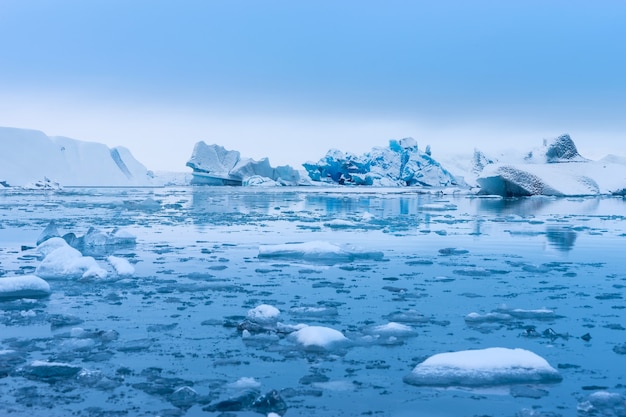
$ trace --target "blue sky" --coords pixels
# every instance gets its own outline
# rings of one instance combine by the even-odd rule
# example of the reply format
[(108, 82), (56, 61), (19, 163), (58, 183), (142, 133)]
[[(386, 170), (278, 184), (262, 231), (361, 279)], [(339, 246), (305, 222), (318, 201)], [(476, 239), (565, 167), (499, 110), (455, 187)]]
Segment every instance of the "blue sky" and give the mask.
[(196, 140), (219, 144), (255, 158), (269, 156), (272, 163), (297, 163), (319, 158), (331, 147), (358, 152), (386, 143), (389, 138), (414, 137), (422, 147), (430, 143), (433, 153), (514, 148), (528, 149), (540, 144), (542, 139), (569, 132), (584, 155), (598, 157), (607, 152), (626, 154), (626, 1), (597, 1), (298, 1), (20, 0), (0, 1), (0, 125), (42, 130), (49, 134), (126, 146), (151, 169), (183, 169)]

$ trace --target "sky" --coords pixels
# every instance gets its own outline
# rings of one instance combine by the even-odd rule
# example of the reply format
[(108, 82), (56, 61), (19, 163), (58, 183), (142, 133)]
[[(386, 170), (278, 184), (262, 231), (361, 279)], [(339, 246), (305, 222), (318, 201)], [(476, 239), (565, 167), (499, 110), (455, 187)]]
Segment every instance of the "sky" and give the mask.
[(273, 165), (299, 165), (308, 160), (318, 161), (331, 147), (360, 154), (393, 138), (414, 137), (422, 149), (430, 144), (433, 155), (514, 149), (529, 150), (541, 144), (543, 139), (569, 132), (583, 157), (598, 158), (608, 153), (626, 155), (626, 1), (531, 0), (414, 1), (240, 0), (0, 0), (0, 125), (40, 130), (48, 134), (126, 147), (149, 169), (183, 171), (196, 142), (215, 143), (254, 159), (268, 157)]

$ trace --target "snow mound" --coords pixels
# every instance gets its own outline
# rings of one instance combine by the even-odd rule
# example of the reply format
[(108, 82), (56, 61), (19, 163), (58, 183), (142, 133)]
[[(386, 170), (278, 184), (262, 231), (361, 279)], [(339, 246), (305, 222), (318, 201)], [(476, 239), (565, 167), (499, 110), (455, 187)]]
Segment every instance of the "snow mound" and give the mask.
[(194, 170), (191, 184), (204, 185), (241, 185), (245, 184), (254, 186), (265, 185), (270, 181), (269, 185), (298, 185), (300, 178), (298, 172), (289, 166), (271, 167), (268, 157), (258, 161), (248, 158), (241, 158), (239, 151), (228, 150), (218, 145), (208, 145), (202, 141), (195, 144), (191, 157), (186, 165)]
[(545, 141), (543, 146), (530, 152), (521, 160), (504, 163), (489, 160), (475, 156), (475, 169), (481, 171), (475, 181), (481, 188), (480, 193), (498, 195), (507, 197), (518, 196), (546, 195), (551, 196), (584, 196), (606, 194), (620, 194), (626, 187), (625, 163), (618, 159), (609, 159), (595, 162), (580, 156), (573, 141), (569, 135), (563, 135), (549, 142)]
[(292, 243), (273, 245), (261, 245), (259, 248), (259, 258), (270, 258), (291, 259), (317, 263), (330, 263), (351, 262), (358, 259), (363, 260), (381, 260), (384, 256), (383, 252), (373, 251), (366, 251), (358, 248), (347, 246), (342, 246), (332, 243), (324, 241), (312, 241), (303, 243)]
[(0, 127), (0, 142), (3, 146), (3, 151), (0, 157), (0, 179), (12, 186), (26, 187), (30, 189), (60, 189), (60, 184), (67, 186), (112, 186), (149, 185), (151, 181), (151, 173), (133, 157), (129, 150), (122, 147), (110, 148), (103, 144), (83, 141), (62, 137), (50, 137), (39, 131), (23, 129)]
[(447, 187), (461, 185), (459, 180), (431, 157), (429, 148), (425, 153), (418, 150), (417, 142), (411, 137), (398, 140), (390, 139), (388, 148), (376, 147), (370, 151), (360, 156), (334, 149), (329, 150), (326, 155), (316, 163), (310, 162), (303, 164), (311, 180), (321, 182), (358, 185)]
[(306, 348), (316, 347), (326, 349), (337, 343), (344, 343), (349, 340), (339, 331), (328, 327), (320, 326), (305, 326), (291, 334), (295, 338), (296, 342)]
[(532, 352), (522, 349), (512, 349), (496, 347), (478, 350), (472, 350), (443, 353), (432, 356), (416, 366), (411, 373), (404, 378), (405, 383), (420, 386), (487, 386), (529, 383), (549, 383), (558, 382), (563, 379), (558, 372), (548, 364), (546, 360)]
[(40, 298), (47, 297), (51, 292), (50, 286), (45, 280), (33, 275), (24, 275), (22, 276), (4, 277), (0, 278), (0, 300), (23, 298)]

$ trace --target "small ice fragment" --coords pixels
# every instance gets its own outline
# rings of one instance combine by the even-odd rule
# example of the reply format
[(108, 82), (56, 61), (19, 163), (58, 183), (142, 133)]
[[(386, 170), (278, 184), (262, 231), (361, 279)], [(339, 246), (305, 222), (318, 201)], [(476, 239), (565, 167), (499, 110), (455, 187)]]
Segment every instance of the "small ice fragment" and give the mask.
[(119, 276), (132, 276), (135, 272), (135, 268), (124, 258), (114, 256), (110, 256), (106, 259), (112, 266), (115, 270)]
[(336, 343), (347, 342), (348, 340), (340, 331), (330, 328), (322, 326), (307, 326), (293, 333), (295, 338), (298, 343), (305, 347), (316, 347), (327, 348)]

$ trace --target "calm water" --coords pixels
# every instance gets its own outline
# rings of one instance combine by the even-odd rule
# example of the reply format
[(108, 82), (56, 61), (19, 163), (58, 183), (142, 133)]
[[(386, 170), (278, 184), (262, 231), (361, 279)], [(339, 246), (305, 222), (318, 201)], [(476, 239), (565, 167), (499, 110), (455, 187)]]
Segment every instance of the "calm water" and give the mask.
[[(241, 395), (252, 390), (259, 396), (275, 390), (287, 407), (286, 416), (480, 416), (625, 416), (626, 329), (624, 291), (626, 284), (626, 202), (621, 198), (533, 198), (508, 200), (462, 196), (434, 196), (394, 190), (330, 189), (255, 189), (198, 187), (154, 189), (72, 189), (57, 193), (4, 192), (0, 196), (0, 272), (5, 276), (32, 272), (39, 262), (20, 247), (33, 245), (50, 220), (55, 219), (61, 233), (85, 234), (91, 226), (106, 231), (120, 227), (137, 236), (137, 246), (91, 251), (104, 268), (107, 254), (127, 258), (137, 269), (132, 277), (116, 277), (112, 270), (106, 281), (49, 280), (53, 292), (49, 299), (0, 302), (0, 350), (14, 350), (10, 360), (0, 354), (0, 415), (34, 416), (208, 416), (212, 415), (259, 416), (277, 408), (249, 404)], [(545, 358), (564, 378), (559, 384), (487, 387), (479, 389), (414, 387), (402, 381), (415, 365), (435, 353), (493, 347), (525, 348)], [(263, 303), (280, 308), (280, 322), (289, 325), (303, 323), (341, 330), (352, 342), (338, 349), (305, 351), (279, 331), (254, 332), (247, 338), (237, 326), (245, 321), (247, 311)], [(383, 252), (384, 259), (312, 263), (297, 259), (258, 259), (259, 245), (323, 241)], [(509, 321), (466, 322), (467, 314), (513, 310), (551, 309), (552, 315), (528, 314)], [(29, 365), (36, 360), (62, 362), (84, 370), (50, 378), (33, 373)], [(390, 338), (373, 334), (371, 328), (394, 321), (410, 325), (414, 332)], [(599, 402), (596, 392), (616, 394)]]

